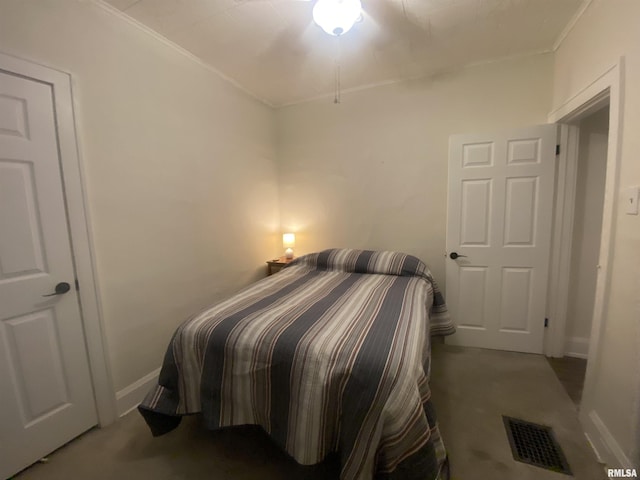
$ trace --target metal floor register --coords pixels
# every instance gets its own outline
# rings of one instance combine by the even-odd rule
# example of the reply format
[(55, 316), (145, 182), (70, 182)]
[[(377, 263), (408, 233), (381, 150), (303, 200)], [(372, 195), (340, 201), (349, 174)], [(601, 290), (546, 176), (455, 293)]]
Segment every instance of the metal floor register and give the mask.
[(556, 440), (551, 428), (546, 426), (540, 425), (515, 418), (503, 416), (503, 419), (514, 459), (518, 461), (568, 475), (572, 475), (570, 467), (561, 448)]

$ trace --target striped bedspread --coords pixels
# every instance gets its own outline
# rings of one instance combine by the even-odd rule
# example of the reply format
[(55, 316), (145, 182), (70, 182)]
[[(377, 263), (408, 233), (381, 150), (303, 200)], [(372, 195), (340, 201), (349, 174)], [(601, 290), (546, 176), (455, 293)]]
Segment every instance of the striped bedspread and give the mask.
[(158, 386), (151, 390), (139, 408), (155, 436), (176, 428), (182, 415), (200, 413), (208, 428), (250, 424), (259, 425), (300, 464), (316, 464), (335, 451), (341, 462), (341, 479), (370, 479), (427, 480), (437, 478), (446, 455), (430, 399), (428, 380), (430, 369), (430, 334), (450, 335), (454, 331), (442, 297), (426, 266), (413, 256), (391, 252), (333, 249), (301, 257), (278, 273), (254, 284), (231, 298), (192, 316), (177, 329), (166, 352)]

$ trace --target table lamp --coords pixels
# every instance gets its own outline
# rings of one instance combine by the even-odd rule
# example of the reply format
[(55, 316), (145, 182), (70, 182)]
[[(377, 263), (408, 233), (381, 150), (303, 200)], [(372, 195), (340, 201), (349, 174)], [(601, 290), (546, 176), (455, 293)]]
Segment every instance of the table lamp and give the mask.
[(285, 256), (288, 260), (293, 258), (293, 248), (295, 245), (295, 233), (283, 233), (283, 246), (285, 249)]

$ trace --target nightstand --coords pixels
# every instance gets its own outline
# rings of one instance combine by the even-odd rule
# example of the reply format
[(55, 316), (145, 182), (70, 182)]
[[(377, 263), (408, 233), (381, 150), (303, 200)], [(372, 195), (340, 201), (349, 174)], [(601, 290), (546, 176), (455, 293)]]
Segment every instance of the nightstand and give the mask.
[(282, 257), (275, 259), (267, 261), (267, 274), (268, 276), (278, 272), (286, 265), (294, 260), (294, 258), (288, 260), (284, 255)]

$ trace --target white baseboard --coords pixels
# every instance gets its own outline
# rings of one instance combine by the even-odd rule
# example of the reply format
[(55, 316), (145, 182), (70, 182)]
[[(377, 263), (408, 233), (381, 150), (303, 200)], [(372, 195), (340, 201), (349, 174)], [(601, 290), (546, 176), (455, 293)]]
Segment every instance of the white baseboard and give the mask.
[(586, 359), (588, 358), (589, 342), (589, 338), (585, 337), (571, 337), (566, 339), (565, 348), (565, 356)]
[(580, 419), (586, 435), (594, 450), (598, 459), (605, 463), (610, 468), (634, 468), (630, 461), (619, 444), (608, 429), (595, 410), (591, 410), (588, 414), (580, 413)]
[(125, 415), (137, 407), (151, 389), (156, 384), (161, 369), (158, 368), (116, 393), (116, 403), (118, 416), (121, 417)]

